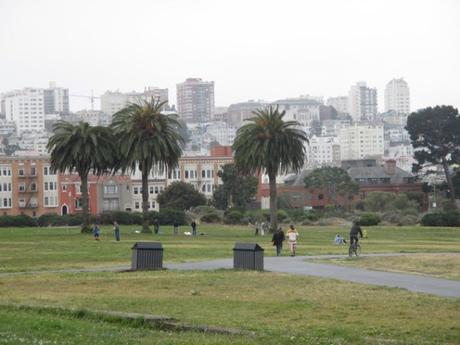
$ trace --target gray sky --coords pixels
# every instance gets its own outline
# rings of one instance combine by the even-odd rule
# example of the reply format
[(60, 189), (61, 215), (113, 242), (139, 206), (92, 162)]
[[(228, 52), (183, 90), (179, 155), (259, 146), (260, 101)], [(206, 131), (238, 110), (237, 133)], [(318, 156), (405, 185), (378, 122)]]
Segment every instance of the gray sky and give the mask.
[[(175, 103), (176, 84), (189, 76), (215, 81), (216, 105), (220, 106), (250, 99), (272, 100), (304, 94), (327, 97), (346, 95), (351, 84), (363, 80), (379, 90), (379, 109), (383, 111), (383, 90), (388, 81), (396, 77), (404, 77), (411, 90), (411, 109), (440, 104), (460, 105), (460, 0), (387, 0), (383, 1), (361, 0), (286, 0), (280, 1), (264, 0), (126, 0), (0, 0), (0, 92), (27, 86), (45, 87), (51, 79), (70, 90), (71, 94), (89, 94), (92, 88), (97, 96), (108, 89), (141, 90), (148, 85), (169, 88), (171, 100)], [(85, 99), (71, 98), (71, 109), (77, 110), (90, 105)]]

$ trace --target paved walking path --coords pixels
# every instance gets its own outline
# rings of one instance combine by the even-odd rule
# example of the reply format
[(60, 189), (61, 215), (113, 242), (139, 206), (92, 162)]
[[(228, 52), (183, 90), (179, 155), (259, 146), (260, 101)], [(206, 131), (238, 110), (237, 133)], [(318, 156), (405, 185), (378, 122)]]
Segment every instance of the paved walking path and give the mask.
[[(427, 277), (419, 275), (378, 271), (374, 271), (365, 269), (340, 266), (329, 264), (315, 263), (307, 262), (312, 259), (340, 258), (345, 256), (329, 255), (321, 256), (274, 257), (264, 257), (264, 269), (268, 271), (301, 275), (306, 275), (350, 281), (360, 283), (406, 289), (410, 291), (427, 293), (440, 296), (460, 298), (460, 281)], [(233, 268), (233, 263), (232, 259), (221, 259), (211, 261), (194, 263), (172, 264), (167, 265), (167, 268), (181, 270), (212, 270), (220, 268)], [(395, 256), (395, 254), (375, 254), (370, 256)]]
[[(303, 256), (291, 257), (287, 256), (279, 257), (264, 257), (264, 267), (266, 271), (295, 274), (300, 275), (305, 275), (336, 279), (374, 285), (401, 288), (411, 291), (427, 293), (439, 296), (452, 297), (460, 298), (460, 281), (435, 278), (420, 275), (377, 271), (351, 267), (339, 266), (330, 264), (314, 263), (308, 261), (318, 259), (344, 258), (344, 255), (318, 255), (316, 256)], [(233, 259), (219, 259), (210, 261), (169, 264), (165, 265), (167, 269), (182, 270), (200, 270), (231, 269), (233, 266)], [(23, 275), (31, 275), (49, 273), (63, 273), (96, 272), (109, 271), (116, 272), (129, 270), (129, 266), (112, 266), (110, 267), (104, 267), (88, 269), (73, 269), (24, 272), (0, 273), (0, 279), (2, 276)], [(375, 257), (421, 255), (424, 253), (389, 253), (387, 254), (372, 254), (362, 255), (362, 257), (370, 256)], [(441, 253), (434, 253), (431, 255), (444, 255)], [(453, 253), (444, 253), (451, 255), (460, 255)]]

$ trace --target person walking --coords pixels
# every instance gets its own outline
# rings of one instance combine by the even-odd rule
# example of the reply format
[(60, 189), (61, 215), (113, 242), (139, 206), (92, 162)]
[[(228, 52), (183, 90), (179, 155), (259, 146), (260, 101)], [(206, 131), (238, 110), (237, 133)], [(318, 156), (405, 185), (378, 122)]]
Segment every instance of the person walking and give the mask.
[(154, 233), (157, 234), (158, 234), (160, 230), (160, 226), (159, 221), (156, 217), (154, 220)]
[(179, 222), (178, 224), (177, 220), (174, 220), (173, 227), (173, 233), (174, 235), (178, 235), (179, 231)]
[(299, 236), (299, 234), (295, 228), (293, 224), (291, 224), (287, 233), (288, 241), (290, 249), (291, 255), (291, 256), (295, 256), (296, 255), (296, 251), (297, 239)]
[(99, 241), (100, 237), (100, 229), (98, 225), (96, 223), (93, 228), (93, 232), (94, 238), (96, 241)]
[(196, 236), (196, 231), (197, 225), (194, 219), (191, 224), (192, 230), (192, 236)]
[(282, 246), (284, 239), (285, 241), (285, 237), (284, 230), (283, 232), (281, 228), (282, 227), (278, 228), (276, 232), (274, 233), (272, 238), (273, 246), (276, 246), (276, 252), (277, 256), (280, 256), (281, 254)]
[(116, 222), (118, 221), (114, 221), (113, 224), (114, 225), (113, 229), (115, 237), (115, 239), (117, 242), (120, 241), (120, 228), (118, 223)]
[(257, 221), (255, 223), (255, 236), (258, 236), (259, 234), (260, 223)]

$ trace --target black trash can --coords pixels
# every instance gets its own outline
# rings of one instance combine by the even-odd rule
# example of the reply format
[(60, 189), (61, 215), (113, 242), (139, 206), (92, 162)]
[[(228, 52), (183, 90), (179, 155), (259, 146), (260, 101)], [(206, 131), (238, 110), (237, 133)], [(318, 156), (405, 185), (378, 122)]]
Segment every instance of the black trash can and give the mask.
[(163, 248), (161, 242), (136, 242), (132, 248), (132, 261), (131, 270), (144, 270), (163, 269)]
[(264, 249), (255, 243), (235, 243), (235, 247), (233, 249), (234, 269), (240, 269), (255, 270), (264, 271)]

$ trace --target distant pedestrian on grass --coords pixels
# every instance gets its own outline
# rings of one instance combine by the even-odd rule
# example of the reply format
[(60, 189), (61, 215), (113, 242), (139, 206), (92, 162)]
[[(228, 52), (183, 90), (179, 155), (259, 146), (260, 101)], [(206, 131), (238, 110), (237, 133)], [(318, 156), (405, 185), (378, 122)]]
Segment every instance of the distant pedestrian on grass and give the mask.
[(157, 218), (155, 218), (154, 223), (154, 233), (157, 234), (158, 234), (160, 230), (160, 226), (159, 221)]
[(113, 224), (114, 225), (113, 229), (115, 237), (115, 239), (117, 242), (120, 241), (120, 229), (119, 225), (115, 220)]
[(267, 234), (269, 230), (269, 227), (268, 222), (262, 222), (261, 227), (261, 235), (264, 236), (266, 232)]
[(255, 236), (258, 236), (259, 234), (260, 224), (257, 220), (255, 223)]
[(290, 248), (291, 256), (295, 256), (296, 255), (296, 251), (297, 239), (299, 235), (299, 234), (295, 228), (294, 225), (291, 224), (287, 233), (288, 241)]
[(93, 228), (93, 232), (94, 238), (96, 241), (99, 241), (100, 237), (100, 229), (98, 225), (96, 223)]
[(179, 231), (179, 222), (178, 224), (177, 220), (174, 220), (173, 227), (173, 233), (174, 235), (178, 235)]
[(284, 230), (283, 232), (281, 228), (282, 227), (278, 228), (276, 232), (274, 233), (272, 238), (273, 246), (276, 246), (276, 252), (277, 256), (280, 256), (281, 254), (282, 246), (284, 239), (285, 241), (285, 237)]
[(196, 231), (197, 225), (194, 219), (191, 224), (192, 230), (192, 236), (196, 236)]

